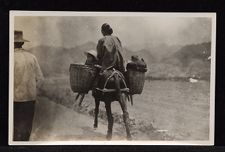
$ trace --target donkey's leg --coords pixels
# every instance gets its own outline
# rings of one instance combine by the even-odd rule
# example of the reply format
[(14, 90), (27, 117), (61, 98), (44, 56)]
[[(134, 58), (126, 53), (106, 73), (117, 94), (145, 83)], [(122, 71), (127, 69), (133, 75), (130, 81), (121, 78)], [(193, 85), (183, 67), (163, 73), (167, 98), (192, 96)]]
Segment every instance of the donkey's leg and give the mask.
[(127, 108), (126, 97), (124, 93), (122, 93), (121, 96), (120, 100), (121, 99), (119, 102), (123, 112), (123, 118), (125, 125), (127, 135), (127, 139), (130, 140), (132, 140), (131, 134), (130, 133), (129, 124), (128, 120), (129, 122), (129, 114), (127, 110)]
[(110, 101), (106, 101), (105, 104), (106, 111), (108, 120), (108, 126), (107, 137), (106, 135), (107, 140), (111, 140), (112, 136), (113, 122), (113, 118), (111, 110), (111, 102)]
[(98, 126), (98, 118), (99, 108), (100, 100), (96, 99), (95, 100), (95, 115), (94, 124), (94, 128), (97, 128)]

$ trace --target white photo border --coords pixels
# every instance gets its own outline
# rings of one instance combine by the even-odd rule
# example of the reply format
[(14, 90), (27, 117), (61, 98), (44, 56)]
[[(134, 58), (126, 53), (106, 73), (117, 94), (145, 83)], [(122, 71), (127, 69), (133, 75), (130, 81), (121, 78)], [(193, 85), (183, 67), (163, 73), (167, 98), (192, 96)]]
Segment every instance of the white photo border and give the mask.
[[(207, 145), (209, 146), (214, 145), (214, 139), (215, 117), (215, 78), (216, 70), (215, 72), (216, 60), (216, 12), (200, 12), (202, 13), (196, 12), (166, 12), (168, 13), (160, 12), (156, 12), (158, 13), (152, 12), (79, 12), (73, 11), (75, 12), (57, 11), (25, 11), (11, 10), (9, 19), (10, 23), (9, 38), (9, 114), (9, 119), (8, 124), (9, 128), (8, 137), (8, 141), (9, 145), (199, 145), (199, 146), (203, 145)], [(176, 141), (162, 141), (158, 140), (144, 141), (126, 141), (122, 140), (112, 141), (91, 141), (87, 140), (81, 141), (29, 141), (25, 142), (21, 141), (13, 141), (13, 94), (14, 62), (14, 50), (13, 46), (14, 36), (14, 17), (18, 16), (137, 16), (160, 17), (166, 17), (164, 16), (173, 17), (207, 17), (212, 19), (211, 44), (211, 57), (210, 94), (210, 103), (209, 132), (209, 140), (204, 140)]]

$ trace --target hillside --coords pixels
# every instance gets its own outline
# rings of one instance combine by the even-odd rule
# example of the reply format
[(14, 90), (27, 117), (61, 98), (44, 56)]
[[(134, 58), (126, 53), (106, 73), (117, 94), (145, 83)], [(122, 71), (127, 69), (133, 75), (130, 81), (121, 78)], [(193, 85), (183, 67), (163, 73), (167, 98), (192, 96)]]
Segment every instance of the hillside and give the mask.
[(137, 51), (132, 51), (126, 48), (124, 48), (124, 57), (126, 61), (131, 60), (131, 56), (134, 55), (138, 55), (139, 57), (144, 59), (147, 65), (149, 65), (148, 68), (151, 67), (149, 66), (157, 62), (157, 60), (156, 56), (155, 56), (151, 53), (149, 49), (144, 49)]
[(86, 43), (86, 44), (78, 46), (74, 48), (50, 47), (52, 46), (39, 46), (31, 49), (31, 51), (37, 58), (39, 62), (45, 76), (53, 76), (69, 74), (69, 67), (71, 63), (84, 63), (86, 58), (84, 54), (84, 53), (86, 50), (95, 49), (95, 44), (90, 42)]
[[(193, 77), (201, 79), (209, 79), (210, 73), (210, 61), (209, 57), (211, 56), (211, 44), (212, 43), (208, 42), (206, 43), (187, 45), (182, 47), (177, 51), (171, 55), (164, 58), (161, 62), (164, 65), (171, 66), (171, 68), (167, 68), (168, 70), (173, 71), (171, 76), (186, 77)], [(172, 73), (170, 72), (169, 72), (165, 69), (167, 73)]]
[[(163, 44), (157, 47), (151, 48), (144, 48), (138, 51), (132, 51), (125, 47), (123, 54), (126, 61), (130, 59), (132, 55), (138, 55), (139, 57), (144, 59), (148, 66), (148, 71), (147, 76), (158, 78), (170, 78), (181, 77), (185, 78), (189, 77), (193, 77), (201, 79), (209, 79), (210, 74), (210, 58), (209, 60), (210, 54), (211, 42), (206, 43), (187, 45), (182, 47), (178, 46), (169, 46)], [(77, 46), (73, 48), (68, 48), (45, 46), (39, 46), (32, 49), (31, 48), (31, 52), (36, 55), (45, 76), (69, 75), (69, 67), (71, 63), (84, 63), (86, 58), (84, 54), (85, 51), (96, 48), (96, 44), (92, 42), (89, 42), (84, 44)]]
[[(84, 63), (86, 59), (84, 52), (91, 49), (95, 49), (96, 48), (96, 44), (92, 42), (89, 42), (84, 44), (77, 46), (73, 48), (51, 47), (52, 46), (39, 46), (31, 49), (31, 51), (37, 58), (39, 62), (45, 76), (54, 76), (68, 74), (68, 70), (71, 63)], [(125, 60), (130, 60), (131, 56), (134, 55), (134, 54), (144, 58), (147, 64), (150, 65), (155, 62), (156, 62), (156, 60), (153, 55), (149, 52), (150, 51), (145, 49), (135, 52), (133, 52), (125, 48), (123, 53)]]

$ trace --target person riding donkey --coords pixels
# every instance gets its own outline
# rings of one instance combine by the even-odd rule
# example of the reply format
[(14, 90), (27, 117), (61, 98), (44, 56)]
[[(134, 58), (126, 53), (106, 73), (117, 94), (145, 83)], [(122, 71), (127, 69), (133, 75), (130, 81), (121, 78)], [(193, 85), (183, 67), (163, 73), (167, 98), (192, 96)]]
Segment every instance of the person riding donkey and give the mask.
[[(93, 50), (86, 52), (87, 56), (86, 65), (93, 65), (99, 69), (99, 73), (97, 76), (93, 85), (92, 94), (95, 99), (95, 113), (94, 128), (98, 128), (98, 119), (97, 119), (99, 111), (99, 105), (102, 100), (105, 104), (106, 112), (108, 120), (108, 129), (106, 138), (111, 141), (112, 136), (113, 122), (113, 118), (111, 110), (111, 102), (115, 101), (119, 101), (121, 107), (123, 112), (123, 117), (125, 125), (128, 140), (132, 139), (130, 132), (129, 125), (129, 115), (127, 110), (126, 99), (127, 95), (126, 94), (129, 90), (127, 87), (124, 76), (125, 72), (124, 60), (122, 54), (122, 47), (121, 42), (118, 37), (111, 35), (113, 32), (113, 30), (108, 23), (104, 23), (101, 28), (101, 32), (103, 36), (98, 42), (97, 47), (97, 53)], [(79, 105), (81, 105), (82, 100), (81, 98)], [(83, 94), (82, 98), (85, 96)]]

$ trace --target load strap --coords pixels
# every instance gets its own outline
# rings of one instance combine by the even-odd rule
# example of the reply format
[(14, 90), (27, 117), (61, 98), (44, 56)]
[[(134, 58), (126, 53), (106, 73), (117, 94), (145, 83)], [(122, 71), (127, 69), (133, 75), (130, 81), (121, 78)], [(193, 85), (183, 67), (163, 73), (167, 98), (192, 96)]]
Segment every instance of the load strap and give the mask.
[(107, 89), (106, 87), (108, 83), (108, 82), (115, 74), (119, 74), (118, 75), (122, 80), (124, 84), (125, 88), (119, 89), (123, 92), (129, 92), (129, 88), (128, 88), (124, 79), (124, 77), (122, 73), (118, 71), (113, 68), (113, 72), (112, 73), (107, 79), (104, 85), (104, 88), (103, 89), (97, 88), (95, 89), (100, 91), (103, 92), (116, 92), (116, 89)]
[[(111, 92), (116, 92), (116, 89), (108, 89), (104, 88), (104, 89), (97, 88), (95, 89), (104, 93)], [(122, 92), (129, 92), (129, 88), (123, 88), (119, 90)]]

